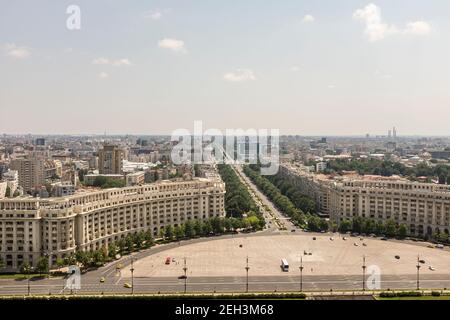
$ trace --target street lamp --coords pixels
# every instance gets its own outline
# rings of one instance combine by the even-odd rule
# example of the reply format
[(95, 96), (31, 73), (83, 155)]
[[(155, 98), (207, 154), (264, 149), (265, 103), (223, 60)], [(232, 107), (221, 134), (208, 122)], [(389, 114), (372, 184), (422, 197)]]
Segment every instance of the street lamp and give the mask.
[(304, 268), (303, 265), (303, 258), (302, 256), (300, 257), (301, 263), (301, 264), (299, 268), (300, 272), (300, 292), (304, 291), (303, 290), (303, 286), (302, 273)]
[(362, 267), (363, 273), (363, 283), (362, 281), (363, 289), (363, 293), (365, 290), (365, 280), (366, 282), (365, 278), (366, 264), (366, 258), (364, 254), (363, 257), (363, 263)]
[(184, 258), (184, 265), (183, 269), (184, 273), (184, 292), (186, 295), (187, 291), (187, 271), (188, 269), (186, 263), (186, 258)]
[(250, 267), (249, 266), (249, 260), (247, 255), (246, 266), (245, 268), (246, 272), (246, 293), (248, 293), (249, 285), (249, 280), (248, 276)]
[(131, 287), (131, 293), (133, 296), (134, 292), (134, 269), (133, 265), (134, 259), (135, 258), (131, 257), (131, 269), (130, 267), (131, 275), (131, 279), (132, 277), (131, 282), (132, 280)]
[(417, 261), (417, 266), (416, 264), (417, 272), (417, 290), (420, 290), (420, 277), (419, 273), (421, 265), (420, 267), (420, 257), (418, 254)]

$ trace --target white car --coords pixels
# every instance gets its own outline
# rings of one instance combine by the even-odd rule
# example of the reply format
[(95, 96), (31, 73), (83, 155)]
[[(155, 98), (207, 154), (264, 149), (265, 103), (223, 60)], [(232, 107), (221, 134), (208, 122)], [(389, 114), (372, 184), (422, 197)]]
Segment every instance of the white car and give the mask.
[(431, 271), (435, 271), (435, 268), (433, 266), (429, 266), (429, 270)]
[(329, 238), (331, 239), (329, 240), (334, 241), (334, 238), (332, 237)]
[(355, 246), (359, 246), (359, 244), (355, 242), (354, 245)]

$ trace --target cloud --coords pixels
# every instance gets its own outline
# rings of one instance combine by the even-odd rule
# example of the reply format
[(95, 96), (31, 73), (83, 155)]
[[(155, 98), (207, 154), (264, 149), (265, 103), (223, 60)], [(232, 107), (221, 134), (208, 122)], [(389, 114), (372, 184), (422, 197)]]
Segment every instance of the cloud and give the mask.
[(292, 72), (296, 72), (300, 71), (301, 68), (298, 66), (292, 66), (291, 69)]
[(305, 23), (311, 23), (315, 21), (315, 19), (312, 15), (308, 14), (304, 16), (302, 20)]
[(353, 19), (365, 22), (365, 31), (364, 31), (370, 42), (375, 42), (383, 39), (389, 36), (398, 34), (423, 36), (429, 34), (432, 29), (430, 24), (424, 21), (408, 22), (405, 28), (400, 28), (397, 26), (384, 22), (381, 15), (381, 11), (379, 7), (372, 3), (361, 9), (356, 10), (353, 15)]
[(223, 76), (224, 80), (231, 82), (238, 82), (251, 81), (256, 80), (256, 78), (252, 70), (246, 69), (237, 69), (233, 72), (229, 72), (227, 73)]
[(7, 55), (15, 59), (25, 59), (29, 58), (32, 54), (31, 49), (27, 47), (23, 46), (17, 46), (17, 45), (13, 43), (9, 43), (4, 46)]
[(109, 74), (105, 72), (100, 72), (102, 73), (98, 74), (98, 78), (102, 80), (109, 78)]
[(170, 38), (167, 38), (163, 39), (158, 42), (158, 46), (161, 48), (171, 50), (175, 52), (187, 52), (186, 48), (185, 47), (184, 41)]
[(163, 13), (161, 11), (157, 10), (153, 10), (151, 11), (145, 12), (144, 15), (145, 18), (149, 18), (155, 20), (159, 20), (163, 17)]
[(124, 59), (126, 58), (121, 59), (113, 60), (107, 58), (101, 57), (100, 58), (94, 59), (92, 62), (92, 64), (97, 65), (109, 65), (117, 67), (126, 66), (132, 66), (132, 64), (129, 59)]
[(415, 21), (417, 22), (412, 22), (407, 24), (405, 32), (406, 34), (419, 35), (427, 35), (431, 33), (432, 29), (431, 25), (428, 23), (424, 21)]

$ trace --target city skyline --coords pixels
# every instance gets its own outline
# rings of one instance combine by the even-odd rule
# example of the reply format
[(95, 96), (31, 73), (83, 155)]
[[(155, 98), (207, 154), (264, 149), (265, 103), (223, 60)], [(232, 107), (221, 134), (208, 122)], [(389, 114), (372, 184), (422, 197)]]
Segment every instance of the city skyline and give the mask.
[[(401, 136), (449, 136), (446, 119), (450, 114), (447, 107), (450, 97), (448, 90), (450, 62), (447, 58), (450, 46), (445, 40), (450, 32), (450, 23), (442, 13), (450, 8), (450, 4), (443, 1), (368, 1), (353, 0), (338, 4), (331, 0), (314, 3), (303, 1), (287, 1), (282, 4), (247, 1), (243, 3), (208, 3), (204, 1), (129, 1), (126, 6), (117, 1), (64, 1), (56, 5), (50, 1), (2, 3), (0, 38), (0, 132), (10, 134), (109, 134), (169, 134), (177, 128), (192, 128), (194, 121), (200, 119), (209, 128), (278, 128), (282, 134), (347, 136), (352, 135), (386, 135), (387, 129), (395, 124)], [(68, 30), (66, 9), (71, 5), (79, 5), (81, 12), (81, 30)]]

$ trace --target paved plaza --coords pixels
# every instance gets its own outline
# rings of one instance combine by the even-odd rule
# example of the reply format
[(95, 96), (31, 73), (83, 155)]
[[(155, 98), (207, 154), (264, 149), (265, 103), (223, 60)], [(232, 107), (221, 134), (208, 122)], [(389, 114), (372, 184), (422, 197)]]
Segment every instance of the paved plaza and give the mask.
[[(149, 256), (134, 263), (134, 276), (139, 277), (176, 277), (183, 274), (184, 258), (187, 260), (188, 276), (193, 277), (245, 276), (246, 259), (248, 255), (251, 276), (270, 276), (298, 274), (301, 256), (303, 260), (304, 275), (361, 275), (363, 257), (365, 254), (367, 266), (376, 265), (380, 268), (382, 275), (414, 275), (417, 271), (416, 267), (418, 254), (425, 261), (421, 269), (421, 274), (425, 275), (442, 274), (450, 274), (450, 252), (434, 248), (399, 242), (383, 241), (372, 238), (347, 237), (346, 242), (340, 235), (334, 235), (334, 241), (330, 240), (331, 235), (318, 235), (304, 234), (300, 235), (277, 235), (208, 241), (172, 249)], [(288, 260), (290, 267), (290, 273), (282, 272), (280, 266), (282, 257)], [(122, 277), (130, 277), (130, 272), (127, 268), (122, 271)], [(169, 256), (171, 263), (167, 266), (166, 261)], [(434, 267), (434, 271), (430, 270), (430, 266)], [(312, 254), (305, 255), (305, 251)], [(400, 255), (400, 259), (395, 258)]]

